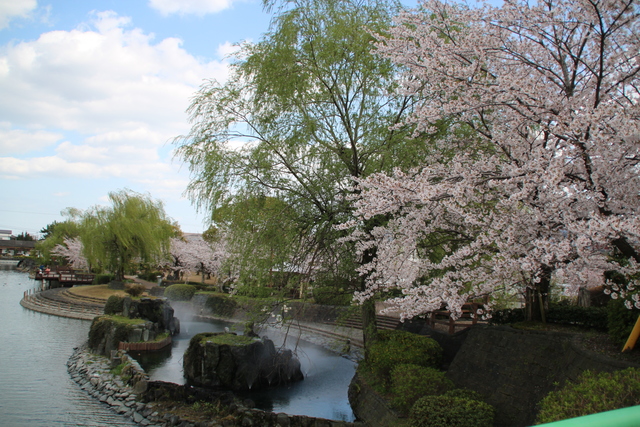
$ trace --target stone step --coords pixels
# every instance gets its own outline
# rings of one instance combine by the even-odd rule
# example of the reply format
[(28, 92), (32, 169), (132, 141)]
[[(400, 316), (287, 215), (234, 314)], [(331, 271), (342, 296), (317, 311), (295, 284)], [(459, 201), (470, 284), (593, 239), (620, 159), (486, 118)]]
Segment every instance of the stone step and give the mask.
[[(376, 315), (376, 321), (378, 329), (395, 330), (399, 326), (400, 322), (398, 318), (388, 316), (380, 315)], [(336, 325), (345, 327), (349, 327), (358, 329), (362, 329), (362, 321), (361, 314), (353, 314), (345, 319), (335, 322)]]

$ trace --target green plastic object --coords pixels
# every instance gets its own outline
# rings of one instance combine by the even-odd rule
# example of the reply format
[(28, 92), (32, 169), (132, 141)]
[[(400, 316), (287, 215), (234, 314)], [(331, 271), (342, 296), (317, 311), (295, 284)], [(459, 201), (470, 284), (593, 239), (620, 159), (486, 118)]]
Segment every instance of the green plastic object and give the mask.
[(558, 427), (640, 427), (640, 405), (630, 407), (569, 419), (539, 425), (539, 426)]

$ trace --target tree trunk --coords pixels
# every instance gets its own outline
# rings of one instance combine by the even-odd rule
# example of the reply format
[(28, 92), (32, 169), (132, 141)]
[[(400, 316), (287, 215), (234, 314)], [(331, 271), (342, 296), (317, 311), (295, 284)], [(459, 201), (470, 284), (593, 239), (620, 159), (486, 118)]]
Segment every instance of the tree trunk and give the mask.
[(370, 299), (363, 303), (361, 311), (362, 311), (363, 340), (365, 353), (365, 360), (368, 356), (368, 351), (370, 347), (378, 338), (378, 332), (376, 316), (375, 301)]
[(526, 289), (525, 300), (525, 320), (529, 321), (546, 323), (546, 313), (548, 309), (550, 284), (551, 269), (548, 267), (543, 267), (543, 271), (541, 275), (541, 280), (537, 284), (533, 284)]

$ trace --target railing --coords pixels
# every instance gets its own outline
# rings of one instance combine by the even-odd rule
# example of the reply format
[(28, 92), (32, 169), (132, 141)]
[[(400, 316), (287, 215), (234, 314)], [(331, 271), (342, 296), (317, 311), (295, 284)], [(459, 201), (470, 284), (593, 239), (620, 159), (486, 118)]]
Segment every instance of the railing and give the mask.
[(135, 351), (156, 351), (161, 349), (171, 344), (173, 339), (169, 336), (160, 341), (144, 342), (120, 342), (118, 346), (118, 350)]
[(540, 426), (557, 427), (600, 427), (604, 426), (619, 427), (636, 427), (640, 426), (640, 405), (594, 414), (579, 417), (540, 425)]

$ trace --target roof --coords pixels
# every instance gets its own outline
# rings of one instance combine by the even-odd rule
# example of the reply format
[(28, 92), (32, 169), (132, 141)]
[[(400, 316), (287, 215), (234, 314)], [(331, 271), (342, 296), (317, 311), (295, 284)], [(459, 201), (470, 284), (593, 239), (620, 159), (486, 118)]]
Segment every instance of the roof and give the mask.
[(31, 249), (35, 248), (37, 242), (35, 241), (13, 240), (0, 240), (0, 248), (26, 248)]

